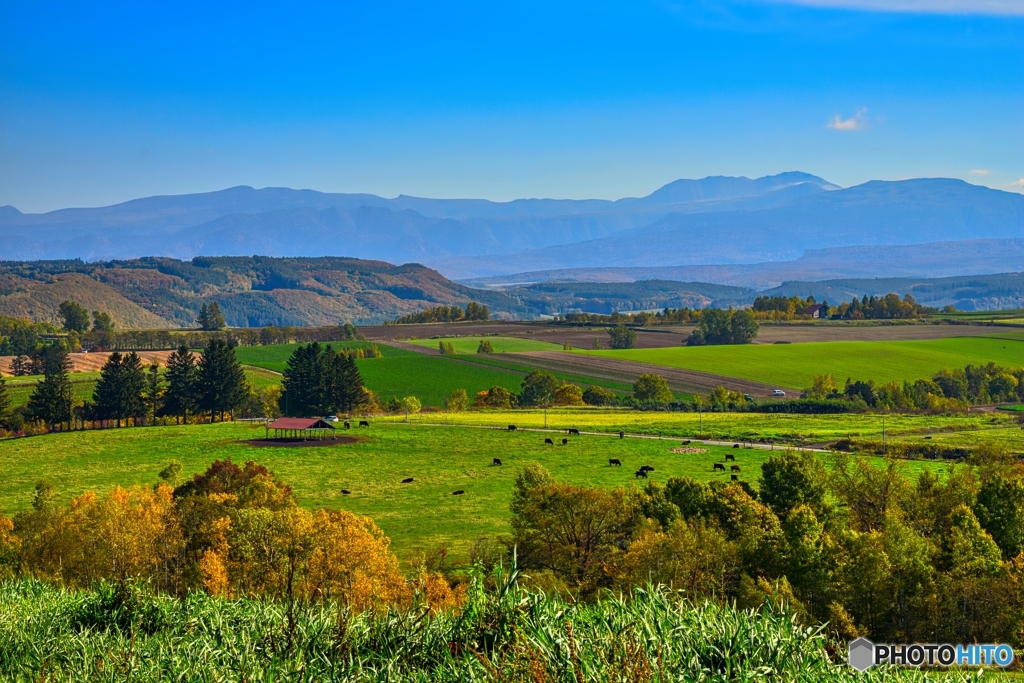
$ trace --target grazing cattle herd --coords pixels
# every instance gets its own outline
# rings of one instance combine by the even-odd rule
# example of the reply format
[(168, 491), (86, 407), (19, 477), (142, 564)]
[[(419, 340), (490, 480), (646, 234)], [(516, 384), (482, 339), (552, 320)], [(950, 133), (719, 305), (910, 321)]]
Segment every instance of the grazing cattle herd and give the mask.
[[(634, 479), (648, 479), (648, 473), (655, 470), (654, 466), (644, 465), (634, 472)], [(738, 464), (732, 464), (729, 468), (731, 481), (739, 481), (738, 473), (742, 470)], [(724, 462), (717, 462), (713, 464), (713, 472), (726, 472), (726, 467)], [(608, 467), (622, 467), (622, 461), (618, 458), (608, 458)], [(736, 454), (726, 453), (724, 457), (725, 462), (731, 461), (736, 462)], [(503, 461), (495, 456), (492, 460), (492, 466), (501, 466)], [(544, 445), (555, 445), (553, 439), (549, 437), (544, 437)], [(570, 435), (580, 435), (580, 430), (571, 428), (566, 431)], [(412, 476), (401, 480), (401, 484), (409, 484), (415, 481)], [(450, 495), (457, 496), (464, 495), (466, 490), (460, 489), (455, 491)], [(518, 431), (517, 426), (509, 424), (507, 428), (508, 431)], [(340, 492), (344, 495), (351, 495), (351, 490), (341, 488)], [(561, 444), (566, 447), (569, 443), (569, 438), (561, 438)], [(369, 427), (369, 421), (360, 420), (359, 426)], [(625, 438), (625, 433), (621, 431), (617, 433), (620, 439)], [(691, 444), (692, 440), (685, 440), (681, 442), (685, 446)], [(344, 423), (346, 430), (350, 427), (349, 421)], [(740, 444), (734, 444), (732, 448), (740, 448)]]

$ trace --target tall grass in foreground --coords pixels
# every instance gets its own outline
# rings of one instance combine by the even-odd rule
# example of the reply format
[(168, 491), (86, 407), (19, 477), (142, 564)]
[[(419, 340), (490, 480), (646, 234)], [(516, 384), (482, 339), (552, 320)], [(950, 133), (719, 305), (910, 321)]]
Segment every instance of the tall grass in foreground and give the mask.
[[(89, 591), (70, 592), (29, 580), (0, 584), (0, 681), (552, 681), (720, 681), (925, 680), (919, 672), (889, 670), (857, 675), (844, 664), (830, 661), (824, 636), (776, 610), (752, 611), (691, 604), (676, 593), (662, 589), (639, 591), (629, 599), (609, 597), (595, 604), (576, 604), (517, 587), (514, 572), (498, 576), (497, 588), (485, 589), (476, 581), (463, 611), (432, 614), (424, 609), (352, 615), (328, 602), (302, 608), (290, 626), (285, 605), (261, 600), (224, 600), (197, 593), (183, 599), (154, 595), (140, 585), (100, 585)], [(957, 681), (974, 677), (965, 674), (950, 676)]]

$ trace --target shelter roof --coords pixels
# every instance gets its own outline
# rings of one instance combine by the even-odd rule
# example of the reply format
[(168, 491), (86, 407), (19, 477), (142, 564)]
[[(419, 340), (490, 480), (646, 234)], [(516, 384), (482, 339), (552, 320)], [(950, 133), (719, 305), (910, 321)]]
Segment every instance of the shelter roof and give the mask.
[(317, 418), (290, 418), (286, 417), (277, 419), (267, 425), (268, 429), (306, 430), (315, 429), (335, 429), (332, 425), (321, 419)]

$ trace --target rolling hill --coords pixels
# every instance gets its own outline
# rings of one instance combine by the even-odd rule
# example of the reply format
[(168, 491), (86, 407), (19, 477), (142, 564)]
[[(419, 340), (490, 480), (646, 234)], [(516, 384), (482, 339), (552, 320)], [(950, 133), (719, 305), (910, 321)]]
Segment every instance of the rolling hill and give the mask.
[(465, 305), (470, 299), (486, 304), (500, 317), (528, 317), (532, 312), (519, 301), (499, 291), (474, 290), (451, 282), (433, 270), (417, 264), (397, 266), (381, 262), (340, 258), (294, 258), (240, 257), (198, 258), (188, 261), (156, 257), (131, 260), (88, 263), (78, 260), (62, 261), (0, 262), (0, 314), (55, 321), (58, 304), (67, 298), (78, 301), (90, 309), (110, 312), (118, 326), (125, 328), (152, 328), (192, 326), (203, 303), (217, 300), (230, 326), (332, 325), (348, 322), (370, 325), (436, 305)]

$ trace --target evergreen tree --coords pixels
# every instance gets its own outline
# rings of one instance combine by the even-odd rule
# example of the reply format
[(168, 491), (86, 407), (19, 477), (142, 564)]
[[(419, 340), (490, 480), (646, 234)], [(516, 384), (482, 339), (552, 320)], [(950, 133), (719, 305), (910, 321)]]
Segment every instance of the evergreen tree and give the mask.
[(330, 407), (330, 412), (339, 412), (350, 413), (361, 406), (365, 399), (362, 379), (354, 359), (346, 354), (337, 354), (331, 364)]
[(71, 362), (67, 350), (57, 343), (44, 348), (39, 355), (44, 378), (36, 387), (30, 397), (27, 408), (30, 415), (35, 419), (42, 420), (52, 427), (58, 424), (70, 423), (72, 415), (73, 389), (69, 376)]
[(197, 322), (202, 330), (211, 331), (215, 331), (223, 329), (226, 325), (225, 320), (219, 308), (219, 305), (215, 301), (208, 304), (203, 303), (198, 317)]
[(315, 342), (296, 349), (288, 360), (282, 384), (283, 391), (278, 405), (287, 416), (311, 416), (344, 412), (349, 413), (360, 406), (365, 399), (362, 380), (353, 355), (342, 350), (337, 352), (329, 345), (322, 347)]
[(1, 374), (0, 377), (0, 425), (5, 425), (8, 416), (10, 412), (11, 400), (6, 387), (6, 381)]
[(166, 374), (167, 388), (165, 393), (163, 411), (167, 414), (173, 415), (187, 423), (188, 414), (196, 412), (198, 408), (197, 386), (198, 380), (198, 369), (195, 357), (189, 350), (187, 346), (183, 345), (168, 357), (168, 362)]
[(200, 409), (210, 413), (210, 422), (214, 421), (217, 414), (232, 411), (244, 401), (247, 394), (247, 387), (244, 373), (236, 357), (234, 349), (221, 339), (211, 339), (201, 357), (198, 368), (198, 396)]
[(110, 356), (101, 371), (101, 377), (94, 390), (93, 399), (97, 416), (103, 419), (115, 419), (120, 428), (122, 420), (143, 415), (146, 411), (144, 395), (146, 384), (146, 378), (141, 364), (141, 360), (134, 351), (124, 356), (114, 351)]
[(157, 416), (160, 410), (162, 399), (162, 378), (160, 374), (160, 365), (154, 361), (148, 368), (146, 375), (145, 400), (153, 424), (155, 424)]
[(310, 416), (324, 413), (325, 374), (325, 349), (315, 342), (295, 349), (286, 363), (279, 406), (285, 416)]
[(203, 303), (201, 307), (200, 311), (197, 317), (197, 323), (200, 329), (204, 330), (208, 329), (207, 325), (209, 320), (209, 309), (207, 304)]

